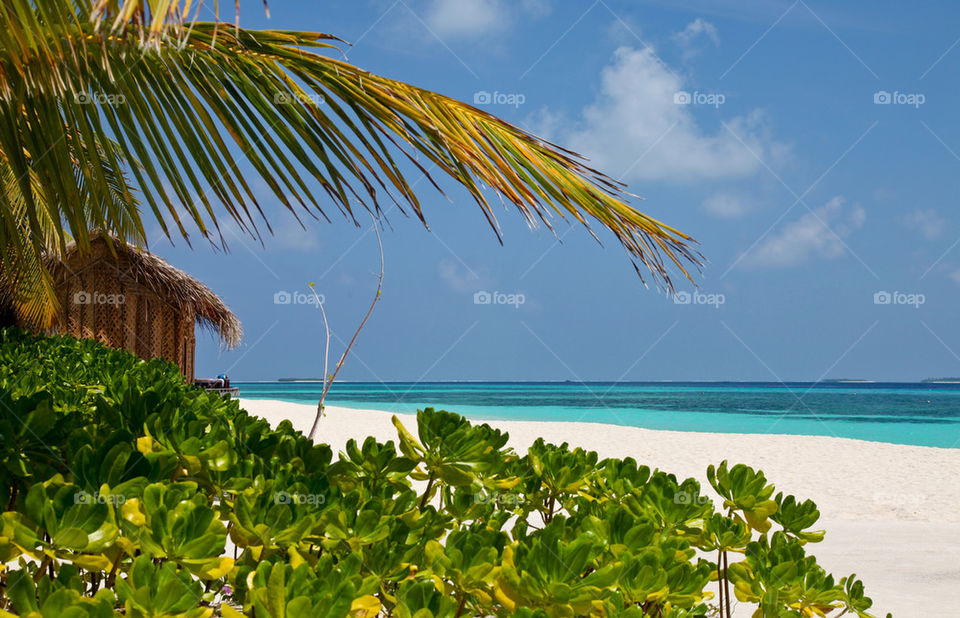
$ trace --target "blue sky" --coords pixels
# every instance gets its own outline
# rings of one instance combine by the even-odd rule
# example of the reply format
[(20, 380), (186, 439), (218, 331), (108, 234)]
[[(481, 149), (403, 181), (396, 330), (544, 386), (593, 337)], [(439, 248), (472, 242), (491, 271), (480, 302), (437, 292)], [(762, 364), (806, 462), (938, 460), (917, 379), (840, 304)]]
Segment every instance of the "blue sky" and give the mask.
[[(661, 2), (522, 0), (358, 0), (352, 3), (272, 2), (269, 21), (255, 2), (243, 5), (242, 26), (327, 31), (354, 43), (346, 52), (350, 63), (468, 101), (590, 157), (594, 164), (644, 198), (634, 206), (696, 237), (709, 263), (677, 302), (640, 284), (625, 253), (608, 234), (600, 246), (584, 230), (556, 220), (557, 237), (545, 229), (529, 230), (515, 211), (498, 213), (505, 244), (501, 246), (468, 195), (445, 181), (448, 199), (419, 182), (430, 231), (394, 210), (383, 238), (387, 264), (383, 297), (341, 375), (348, 380), (814, 380), (822, 378), (905, 380), (960, 374), (960, 337), (955, 320), (960, 287), (960, 225), (957, 214), (960, 161), (958, 14), (960, 6), (944, 2), (916, 6), (893, 2)], [(237, 351), (223, 352), (204, 334), (198, 344), (197, 376), (228, 371), (235, 380), (322, 375), (322, 328), (316, 307), (298, 302), (313, 280), (325, 299), (337, 358), (366, 309), (376, 285), (377, 246), (370, 224), (309, 222), (305, 231), (275, 206), (270, 218), (277, 233), (262, 246), (227, 229), (228, 255), (199, 244), (152, 242), (153, 250), (204, 281), (223, 296), (245, 324), (245, 342)], [(274, 303), (281, 291), (293, 295), (291, 304)], [(474, 302), (479, 292), (492, 294), (489, 305)]]

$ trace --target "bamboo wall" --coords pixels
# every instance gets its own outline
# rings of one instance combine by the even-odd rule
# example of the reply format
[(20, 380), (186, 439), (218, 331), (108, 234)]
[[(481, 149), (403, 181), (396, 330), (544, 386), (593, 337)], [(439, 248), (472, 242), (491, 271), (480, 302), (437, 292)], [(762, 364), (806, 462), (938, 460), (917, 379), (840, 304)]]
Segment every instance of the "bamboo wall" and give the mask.
[(72, 273), (57, 283), (58, 296), (63, 313), (54, 331), (80, 338), (92, 338), (116, 349), (125, 349), (144, 359), (163, 358), (178, 365), (188, 382), (194, 379), (195, 326), (193, 312), (178, 311), (154, 292), (138, 284), (130, 273), (125, 258), (121, 255), (118, 262), (111, 256), (98, 258), (95, 254), (83, 262), (87, 265), (71, 264)]

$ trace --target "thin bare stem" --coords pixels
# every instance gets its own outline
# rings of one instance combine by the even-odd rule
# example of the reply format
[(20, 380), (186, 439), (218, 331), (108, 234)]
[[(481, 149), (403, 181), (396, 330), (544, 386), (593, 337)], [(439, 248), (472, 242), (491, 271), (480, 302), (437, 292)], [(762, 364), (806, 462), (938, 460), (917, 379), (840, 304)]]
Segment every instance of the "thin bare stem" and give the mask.
[[(380, 268), (376, 293), (366, 314), (351, 338), (335, 368), (333, 374), (329, 376), (329, 381), (324, 375), (324, 385), (318, 405), (317, 414), (308, 437), (313, 440), (324, 409), (324, 402), (328, 392), (344, 363), (350, 351), (373, 311), (381, 296), (384, 273), (384, 255), (381, 236), (376, 218), (371, 214), (377, 238), (380, 257)], [(329, 329), (327, 329), (328, 346), (329, 351)], [(323, 313), (325, 324), (326, 324), (325, 312)], [(326, 366), (326, 354), (325, 356), (325, 368)]]
[(321, 399), (318, 403), (317, 412), (310, 434), (311, 440), (313, 436), (320, 418), (322, 417), (324, 400), (327, 390), (327, 384), (330, 378), (328, 370), (329, 351), (331, 335), (323, 303), (316, 291), (313, 283), (311, 281), (310, 286), (311, 290), (317, 302), (318, 307), (321, 313), (325, 334), (324, 366), (323, 375), (323, 383)]
[(724, 588), (725, 586), (723, 578), (723, 550), (722, 548), (718, 551), (717, 574), (717, 580), (719, 595), (718, 606), (719, 604), (719, 616), (723, 617), (725, 605), (724, 604)]
[(723, 551), (723, 570), (724, 572), (723, 583), (725, 591), (726, 613), (727, 618), (732, 618), (730, 593), (729, 586), (728, 563), (728, 551)]

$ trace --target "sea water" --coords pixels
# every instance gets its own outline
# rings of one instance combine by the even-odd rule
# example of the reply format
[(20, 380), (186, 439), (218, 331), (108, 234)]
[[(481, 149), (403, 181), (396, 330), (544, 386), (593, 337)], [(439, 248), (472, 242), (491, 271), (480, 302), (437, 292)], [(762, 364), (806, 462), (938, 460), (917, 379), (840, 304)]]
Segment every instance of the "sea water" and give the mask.
[[(327, 397), (327, 405), (410, 414), (428, 406), (457, 412), (473, 420), (511, 420), (591, 422), (666, 430), (735, 433), (818, 435), (884, 442), (960, 449), (960, 384), (938, 383), (721, 383), (717, 382), (625, 383), (518, 382), (502, 383), (463, 382), (425, 383), (335, 383)], [(320, 382), (239, 383), (241, 398), (278, 400), (302, 403), (317, 403), (322, 387)]]

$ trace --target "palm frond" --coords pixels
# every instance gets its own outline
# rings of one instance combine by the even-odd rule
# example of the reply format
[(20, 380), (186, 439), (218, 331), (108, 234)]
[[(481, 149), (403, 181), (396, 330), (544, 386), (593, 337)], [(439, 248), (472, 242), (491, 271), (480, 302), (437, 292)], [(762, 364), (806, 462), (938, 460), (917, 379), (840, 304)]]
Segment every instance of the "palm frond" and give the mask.
[[(19, 235), (16, 242), (7, 242), (0, 245), (0, 302), (9, 305), (20, 324), (41, 330), (49, 328), (53, 323), (60, 308), (48, 265), (59, 261), (72, 239), (63, 229), (54, 209), (43, 208), (36, 213), (36, 225), (32, 228), (27, 222), (26, 201), (20, 182), (4, 157), (0, 156), (0, 191), (12, 207), (11, 218), (19, 222), (15, 232)], [(93, 201), (87, 191), (81, 163), (97, 158), (102, 146), (98, 143), (91, 147), (86, 144), (73, 157), (73, 176), (81, 194), (86, 200), (84, 206), (90, 219), (98, 218), (96, 213), (111, 213), (105, 228), (110, 234), (106, 238), (121, 237), (132, 246), (138, 247), (147, 244), (139, 213), (139, 201), (128, 194), (123, 169), (101, 169), (104, 179), (112, 194), (107, 202), (99, 203)], [(34, 195), (44, 196), (44, 188), (36, 174), (30, 173), (27, 177)], [(104, 142), (110, 142), (105, 138), (97, 138)]]
[[(425, 220), (420, 201), (400, 166), (403, 159), (413, 164), (439, 189), (427, 169), (434, 167), (459, 182), (480, 207), (499, 238), (499, 227), (487, 188), (515, 206), (530, 225), (541, 221), (551, 228), (556, 217), (571, 218), (588, 227), (593, 221), (610, 230), (639, 265), (672, 290), (671, 273), (700, 263), (690, 237), (629, 206), (623, 186), (590, 167), (578, 155), (536, 137), (485, 112), (435, 92), (367, 72), (331, 56), (340, 40), (330, 34), (273, 30), (250, 31), (223, 22), (195, 22), (196, 4), (171, 0), (147, 3), (129, 0), (7, 0), (0, 12), (0, 145), (15, 175), (35, 174), (45, 189), (41, 196), (22, 186), (29, 225), (42, 207), (60, 219), (82, 246), (91, 227), (104, 228), (114, 213), (82, 208), (81, 190), (106, 205), (108, 195), (131, 195), (130, 186), (112, 193), (99, 169), (139, 160), (130, 171), (147, 204), (165, 231), (187, 236), (186, 220), (191, 220), (205, 236), (217, 236), (217, 202), (245, 229), (256, 235), (263, 214), (260, 203), (237, 165), (245, 158), (286, 208), (326, 217), (321, 195), (351, 219), (357, 204), (377, 214), (387, 200)], [(91, 166), (81, 166), (83, 186), (64, 175), (70, 154), (97, 135), (113, 135)], [(0, 242), (10, 239), (11, 221), (4, 218), (7, 205), (0, 196)]]

